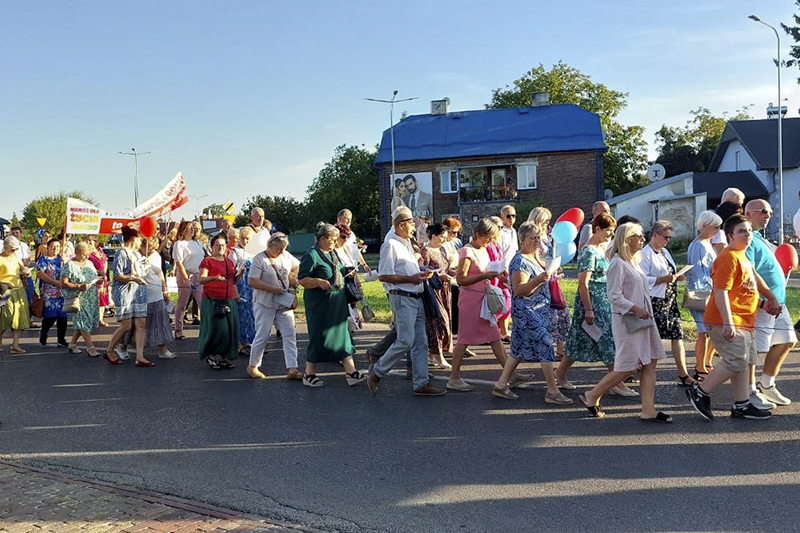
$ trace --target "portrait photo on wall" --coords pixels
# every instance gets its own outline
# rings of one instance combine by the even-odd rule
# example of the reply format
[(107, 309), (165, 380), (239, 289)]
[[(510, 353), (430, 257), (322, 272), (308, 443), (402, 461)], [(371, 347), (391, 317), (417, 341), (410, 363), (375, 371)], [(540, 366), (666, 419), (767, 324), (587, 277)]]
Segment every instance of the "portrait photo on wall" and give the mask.
[(392, 211), (402, 205), (410, 208), (415, 218), (424, 217), (433, 220), (432, 172), (418, 172), (416, 173), (400, 173), (392, 175), (391, 208)]

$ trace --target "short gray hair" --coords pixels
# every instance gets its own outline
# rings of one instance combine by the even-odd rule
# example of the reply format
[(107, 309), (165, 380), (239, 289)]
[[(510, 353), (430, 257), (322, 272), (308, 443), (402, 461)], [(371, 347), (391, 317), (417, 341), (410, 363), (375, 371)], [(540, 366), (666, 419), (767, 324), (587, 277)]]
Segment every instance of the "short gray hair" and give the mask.
[(392, 212), (392, 221), (393, 225), (398, 223), (403, 220), (409, 218), (413, 218), (413, 213), (408, 207), (404, 206), (399, 206)]
[(520, 243), (524, 242), (524, 240), (528, 238), (530, 234), (541, 236), (542, 230), (539, 225), (534, 222), (530, 221), (525, 221), (517, 230), (518, 238)]
[(666, 220), (657, 220), (653, 225), (651, 229), (651, 234), (657, 234), (662, 235), (666, 231), (673, 229), (672, 223)]
[(696, 222), (696, 226), (698, 231), (707, 226), (721, 226), (723, 221), (720, 216), (713, 211), (709, 210), (700, 213), (697, 218)]
[(729, 198), (734, 198), (741, 204), (745, 200), (745, 195), (740, 189), (733, 187), (726, 189), (723, 193), (721, 197), (721, 202), (730, 201), (734, 201)]
[(334, 225), (327, 223), (320, 223), (317, 225), (316, 236), (317, 241), (318, 240), (324, 237), (330, 238), (334, 238), (338, 237), (339, 231)]
[(260, 207), (253, 207), (251, 210), (250, 214), (251, 216), (256, 213), (259, 212), (260, 212), (261, 215), (264, 216), (264, 210)]

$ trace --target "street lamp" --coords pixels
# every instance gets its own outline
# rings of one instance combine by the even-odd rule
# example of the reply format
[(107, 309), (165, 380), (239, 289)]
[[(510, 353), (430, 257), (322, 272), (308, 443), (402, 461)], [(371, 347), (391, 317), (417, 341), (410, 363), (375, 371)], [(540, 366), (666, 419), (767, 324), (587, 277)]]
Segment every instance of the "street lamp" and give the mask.
[(137, 153), (135, 148), (131, 148), (131, 152), (118, 152), (119, 154), (133, 156), (134, 158), (135, 164), (134, 187), (135, 207), (138, 207), (139, 192), (138, 175), (138, 156), (153, 153), (149, 151)]
[(391, 150), (391, 156), (392, 178), (396, 174), (395, 169), (395, 152), (393, 128), (394, 121), (393, 118), (394, 103), (403, 102), (419, 99), (415, 97), (397, 100), (396, 97), (398, 93), (398, 90), (393, 90), (393, 95), (391, 100), (386, 100), (370, 98), (363, 98), (369, 101), (390, 104), (390, 128)]
[(204, 198), (208, 197), (208, 195), (204, 195), (200, 196), (190, 196), (190, 198), (192, 198), (196, 200), (196, 208), (195, 215), (199, 217), (200, 210), (199, 209), (199, 201)]
[(777, 76), (778, 104), (778, 163), (779, 185), (779, 210), (780, 214), (779, 223), (779, 244), (783, 244), (784, 240), (784, 225), (783, 194), (783, 161), (782, 138), (782, 118), (781, 79), (781, 60), (780, 37), (777, 29), (773, 26), (765, 22), (755, 15), (750, 15), (748, 18), (769, 28), (774, 32), (777, 40), (777, 68), (778, 72)]

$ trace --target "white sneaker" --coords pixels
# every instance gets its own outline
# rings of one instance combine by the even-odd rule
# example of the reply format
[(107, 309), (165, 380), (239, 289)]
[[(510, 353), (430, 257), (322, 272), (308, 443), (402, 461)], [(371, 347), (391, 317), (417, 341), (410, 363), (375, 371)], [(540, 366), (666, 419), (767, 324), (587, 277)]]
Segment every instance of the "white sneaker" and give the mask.
[(779, 392), (775, 384), (770, 387), (765, 387), (758, 381), (757, 388), (759, 393), (764, 398), (777, 405), (785, 406), (791, 404), (791, 400)]
[(449, 379), (446, 385), (447, 390), (448, 389), (466, 392), (474, 390), (474, 387), (460, 378), (456, 380)]
[(776, 405), (762, 396), (757, 392), (751, 391), (749, 395), (749, 399), (751, 404), (755, 407), (762, 410), (770, 410), (775, 409)]
[(127, 351), (123, 351), (121, 350), (117, 347), (115, 347), (114, 351), (118, 358), (122, 360), (128, 360), (130, 359), (130, 355)]
[(176, 354), (168, 350), (166, 350), (163, 354), (159, 354), (157, 358), (164, 359), (172, 359), (176, 357)]

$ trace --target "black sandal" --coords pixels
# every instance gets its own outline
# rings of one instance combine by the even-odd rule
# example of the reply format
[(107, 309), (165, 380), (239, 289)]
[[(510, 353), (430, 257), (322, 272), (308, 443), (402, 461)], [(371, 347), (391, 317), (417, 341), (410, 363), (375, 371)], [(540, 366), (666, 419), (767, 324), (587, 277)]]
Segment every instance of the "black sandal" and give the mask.
[(225, 369), (231, 369), (235, 368), (235, 365), (226, 359), (225, 360), (224, 358), (216, 362), (220, 368)]
[(649, 418), (644, 418), (640, 417), (641, 422), (662, 423), (672, 423), (672, 418), (671, 416), (659, 411), (655, 417)]
[(587, 398), (582, 394), (578, 396), (578, 397), (581, 402), (592, 415), (593, 416), (599, 418), (604, 418), (605, 414), (600, 405), (589, 405)]
[(693, 377), (695, 381), (699, 383), (702, 382), (709, 373), (710, 372), (706, 372), (698, 371), (696, 368), (693, 373)]
[(678, 376), (679, 381), (678, 385), (685, 387), (690, 387), (700, 382), (695, 378), (694, 378), (687, 374), (688, 375), (682, 376)]
[(210, 357), (205, 359), (207, 363), (210, 368), (216, 370), (220, 370), (221, 368), (218, 362)]

